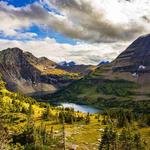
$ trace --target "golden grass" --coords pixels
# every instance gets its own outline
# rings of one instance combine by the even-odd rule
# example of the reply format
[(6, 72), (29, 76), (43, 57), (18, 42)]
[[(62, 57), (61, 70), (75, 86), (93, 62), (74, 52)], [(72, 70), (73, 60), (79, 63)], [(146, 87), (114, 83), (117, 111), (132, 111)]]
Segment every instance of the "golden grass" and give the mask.
[(63, 75), (68, 76), (69, 76), (76, 77), (80, 75), (77, 73), (71, 73), (61, 69), (53, 68), (48, 68), (43, 65), (34, 65), (34, 67), (35, 67), (42, 72), (43, 75), (54, 75), (65, 76)]

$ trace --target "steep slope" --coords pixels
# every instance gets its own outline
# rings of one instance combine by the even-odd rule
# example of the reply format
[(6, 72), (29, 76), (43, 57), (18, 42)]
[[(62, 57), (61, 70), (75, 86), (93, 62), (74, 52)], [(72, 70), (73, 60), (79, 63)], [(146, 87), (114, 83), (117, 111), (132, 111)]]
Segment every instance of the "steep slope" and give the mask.
[(8, 49), (1, 51), (0, 52), (0, 71), (4, 80), (7, 84), (7, 88), (13, 91), (17, 91), (29, 95), (40, 94), (40, 95), (48, 93), (52, 93), (59, 89), (60, 88), (67, 85), (77, 78), (79, 78), (78, 73), (71, 73), (61, 69), (56, 68), (57, 64), (55, 62), (51, 61), (45, 57), (37, 58), (30, 53), (28, 52), (23, 52), (21, 49), (17, 48), (8, 48)]
[(97, 69), (88, 75), (78, 81), (75, 82), (69, 86), (65, 89), (51, 96), (52, 100), (70, 101), (87, 104), (92, 104), (98, 107), (119, 107), (117, 106), (129, 107), (129, 106), (139, 110), (144, 108), (144, 111), (148, 111), (146, 109), (150, 107), (149, 105), (150, 99), (150, 90), (149, 92), (150, 86), (150, 35), (140, 37), (136, 40), (122, 53), (112, 62), (109, 64), (104, 65), (100, 65)]

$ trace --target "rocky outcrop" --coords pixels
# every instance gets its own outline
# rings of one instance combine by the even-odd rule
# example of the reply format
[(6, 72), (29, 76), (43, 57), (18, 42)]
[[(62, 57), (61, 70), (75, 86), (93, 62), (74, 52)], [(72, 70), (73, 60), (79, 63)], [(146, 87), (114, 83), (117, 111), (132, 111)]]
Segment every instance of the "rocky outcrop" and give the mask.
[(140, 37), (131, 44), (124, 52), (120, 54), (114, 62), (115, 62), (115, 64), (113, 68), (114, 71), (121, 72), (131, 72), (133, 73), (139, 71), (137, 72), (142, 72), (140, 71), (147, 73), (145, 72), (150, 72), (150, 35), (145, 35)]
[(56, 63), (44, 57), (38, 58), (28, 52), (23, 52), (21, 49), (17, 48), (8, 48), (8, 49), (1, 51), (0, 52), (0, 71), (4, 80), (7, 84), (7, 88), (12, 91), (19, 92), (30, 95), (37, 94), (41, 94), (52, 93), (54, 92), (63, 86), (64, 86), (70, 83), (71, 81), (72, 80), (62, 78), (65, 76), (61, 75), (47, 74), (43, 74), (44, 70), (50, 70), (50, 71), (55, 67)]
[(89, 73), (91, 70), (91, 66), (81, 65), (65, 66), (61, 66), (45, 57), (41, 57), (39, 58), (35, 57), (32, 53), (28, 52), (24, 52), (24, 51), (18, 48), (8, 48), (8, 49), (1, 51), (0, 52), (0, 73), (1, 73), (4, 80), (7, 84), (7, 88), (12, 91), (19, 92), (29, 95), (39, 94), (41, 95), (49, 93), (53, 93), (65, 86), (69, 85), (73, 81), (78, 79), (84, 75)]

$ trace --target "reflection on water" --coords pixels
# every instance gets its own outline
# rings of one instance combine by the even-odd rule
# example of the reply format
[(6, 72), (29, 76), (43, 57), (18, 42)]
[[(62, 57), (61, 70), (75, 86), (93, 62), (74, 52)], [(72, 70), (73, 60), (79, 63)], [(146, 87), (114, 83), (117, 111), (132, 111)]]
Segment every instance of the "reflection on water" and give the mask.
[(68, 107), (69, 108), (74, 108), (75, 111), (79, 111), (85, 113), (89, 113), (87, 112), (91, 113), (91, 114), (100, 112), (101, 111), (97, 109), (90, 106), (85, 105), (81, 105), (72, 103), (59, 103), (59, 105), (64, 107), (64, 108)]

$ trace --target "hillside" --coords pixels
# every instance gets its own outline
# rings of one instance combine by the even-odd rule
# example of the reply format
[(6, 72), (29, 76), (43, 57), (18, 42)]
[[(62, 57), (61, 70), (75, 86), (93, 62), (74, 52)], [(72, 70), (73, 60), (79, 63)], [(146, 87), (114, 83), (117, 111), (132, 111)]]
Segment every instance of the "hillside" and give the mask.
[[(63, 146), (61, 142), (62, 140), (62, 127), (61, 123), (62, 121), (61, 114), (64, 113), (70, 117), (70, 116), (75, 117), (72, 119), (76, 119), (76, 116), (83, 116), (78, 120), (80, 121), (84, 119), (85, 114), (80, 113), (76, 113), (76, 114), (70, 109), (64, 110), (61, 108), (53, 107), (48, 104), (44, 103), (38, 103), (33, 99), (29, 97), (21, 95), (21, 94), (8, 91), (5, 87), (5, 81), (4, 83), (0, 77), (0, 133), (0, 149), (3, 150), (18, 150), (39, 149), (43, 150), (45, 149), (58, 150), (63, 149)], [(65, 121), (66, 123), (70, 124), (71, 120), (67, 118)], [(53, 135), (56, 138), (52, 138)], [(46, 138), (46, 142), (42, 142), (44, 141)], [(44, 139), (43, 135), (45, 135)]]
[[(80, 70), (76, 71), (69, 71), (65, 69), (61, 68), (59, 68), (59, 65), (45, 57), (38, 58), (36, 57), (32, 54), (28, 52), (24, 52), (24, 51), (18, 48), (8, 48), (8, 49), (1, 51), (0, 52), (0, 71), (2, 75), (3, 79), (7, 84), (7, 88), (12, 91), (19, 92), (20, 92), (27, 95), (42, 95), (47, 93), (51, 93), (55, 92), (60, 89), (64, 86), (66, 86), (72, 82), (73, 81), (82, 77), (84, 75), (82, 74), (81, 74)], [(82, 71), (84, 70), (83, 68)]]
[[(126, 150), (125, 145), (133, 149), (138, 150), (137, 145), (145, 150), (149, 150), (149, 146), (150, 137), (149, 139), (150, 130), (149, 126), (150, 124), (149, 120), (149, 116), (145, 114), (141, 115), (135, 116), (137, 114), (132, 114), (132, 110), (112, 110), (106, 114), (93, 114), (77, 112), (70, 108), (64, 109), (60, 107), (54, 107), (49, 105), (45, 103), (38, 103), (32, 98), (8, 91), (5, 87), (5, 83), (0, 79), (0, 143), (0, 150), (30, 150), (28, 149), (36, 150), (64, 150), (64, 146), (67, 149), (74, 149), (75, 146), (80, 150), (86, 149), (95, 150), (100, 146), (106, 146), (103, 143), (103, 137), (109, 135), (109, 136), (113, 134), (117, 135), (115, 139), (117, 141), (114, 145), (114, 140), (109, 142), (112, 146), (116, 145), (119, 147), (118, 149)], [(113, 123), (113, 128), (110, 122), (110, 118)], [(110, 132), (106, 132), (109, 128)], [(129, 125), (126, 130), (126, 125)], [(125, 137), (128, 136), (128, 139)], [(126, 142), (123, 141), (126, 140)]]
[(137, 111), (144, 111), (149, 112), (150, 108), (150, 63), (150, 35), (140, 37), (136, 40), (122, 53), (113, 61), (110, 63), (105, 65), (101, 65), (95, 70), (91, 73), (78, 81), (75, 82), (63, 90), (49, 97), (51, 100), (58, 101), (56, 100), (63, 101), (67, 101), (93, 105), (100, 108), (113, 107), (128, 107), (133, 108)]

